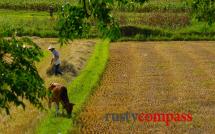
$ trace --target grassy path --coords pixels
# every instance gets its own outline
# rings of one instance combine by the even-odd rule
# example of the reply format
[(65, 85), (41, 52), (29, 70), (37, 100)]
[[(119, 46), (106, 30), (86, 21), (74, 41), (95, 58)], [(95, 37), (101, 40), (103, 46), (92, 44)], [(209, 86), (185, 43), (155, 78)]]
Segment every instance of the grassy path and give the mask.
[(78, 116), (88, 98), (91, 94), (93, 90), (97, 86), (105, 68), (108, 60), (109, 54), (109, 41), (107, 38), (106, 40), (100, 41), (96, 43), (94, 50), (88, 61), (86, 65), (77, 78), (76, 78), (71, 82), (69, 82), (67, 87), (68, 91), (68, 95), (71, 102), (75, 104), (74, 108), (72, 112), (72, 118), (68, 118), (59, 116), (60, 117), (55, 117), (54, 112), (54, 111), (48, 113), (43, 119), (40, 123), (37, 129), (36, 133), (40, 134), (59, 133), (63, 134), (72, 133), (77, 133), (74, 122)]
[[(143, 43), (139, 42), (123, 42), (119, 43), (113, 43), (111, 46), (111, 52), (110, 61), (104, 74), (101, 85), (91, 97), (87, 104), (85, 109), (80, 115), (78, 124), (80, 128), (81, 133), (147, 133), (194, 133), (213, 133), (215, 129), (214, 123), (215, 123), (214, 113), (215, 109), (215, 74), (215, 46), (215, 42), (147, 42)], [(152, 113), (161, 112), (166, 113), (170, 112), (177, 113), (185, 113), (190, 112), (193, 117), (193, 122), (179, 122), (173, 123), (173, 121), (169, 127), (166, 127), (165, 123), (147, 123), (131, 122), (133, 121), (127, 122), (112, 121), (110, 117), (108, 122), (105, 118), (106, 113), (127, 113), (125, 112), (141, 113), (139, 112)]]

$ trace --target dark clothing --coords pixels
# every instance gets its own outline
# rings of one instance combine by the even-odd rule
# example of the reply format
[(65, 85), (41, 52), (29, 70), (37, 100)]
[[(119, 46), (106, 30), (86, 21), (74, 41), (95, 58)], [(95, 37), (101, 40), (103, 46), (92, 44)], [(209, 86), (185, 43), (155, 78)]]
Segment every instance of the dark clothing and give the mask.
[(60, 64), (56, 65), (54, 65), (54, 71), (55, 75), (61, 74), (62, 76), (62, 72), (60, 70)]
[(53, 6), (50, 6), (49, 8), (50, 16), (53, 17), (53, 14), (54, 10)]
[(63, 74), (60, 69), (60, 65), (61, 63), (59, 57), (60, 56), (58, 51), (54, 50), (52, 51), (54, 62), (54, 71), (55, 75), (61, 74), (62, 75)]

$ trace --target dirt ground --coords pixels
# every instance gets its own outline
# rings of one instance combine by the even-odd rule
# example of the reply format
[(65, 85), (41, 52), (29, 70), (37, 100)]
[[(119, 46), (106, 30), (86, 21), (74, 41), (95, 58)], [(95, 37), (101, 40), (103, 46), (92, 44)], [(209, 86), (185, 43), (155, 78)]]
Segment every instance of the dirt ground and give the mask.
[[(83, 133), (116, 133), (129, 134), (133, 133), (170, 134), (176, 134), (189, 133), (193, 134), (208, 133), (214, 133), (215, 129), (215, 46), (215, 42), (120, 42), (111, 44), (110, 56), (110, 60), (99, 87), (90, 98), (86, 105), (86, 107), (81, 114), (77, 123), (82, 134)], [(105, 120), (105, 115), (109, 113), (127, 113), (125, 112), (134, 113), (170, 113), (191, 113), (193, 118), (192, 122), (171, 122), (169, 127), (162, 122), (158, 123), (148, 122), (128, 121), (130, 122), (121, 121)]]
[[(49, 38), (40, 38), (34, 37), (33, 40), (36, 43), (44, 50), (46, 57), (42, 59), (42, 61), (36, 65), (41, 76), (45, 81), (46, 86), (47, 86), (52, 82), (58, 82), (63, 84), (66, 85), (73, 80), (84, 66), (92, 51), (95, 43), (95, 41), (84, 40), (71, 42), (67, 45), (60, 47), (60, 46), (57, 39)], [(12, 107), (11, 110), (11, 116), (6, 115), (3, 111), (0, 115), (0, 134), (20, 134), (33, 133), (37, 124), (39, 120), (41, 120), (45, 113), (38, 110), (28, 103), (26, 101), (26, 107), (25, 112), (21, 107), (15, 108), (17, 107)], [(63, 72), (63, 76), (57, 76), (57, 77), (52, 74), (50, 62), (52, 57), (51, 53), (47, 50), (47, 49), (49, 45), (56, 47), (56, 49), (60, 52), (60, 56), (62, 63), (62, 64), (61, 68)], [(44, 99), (44, 103), (46, 106), (46, 102)]]

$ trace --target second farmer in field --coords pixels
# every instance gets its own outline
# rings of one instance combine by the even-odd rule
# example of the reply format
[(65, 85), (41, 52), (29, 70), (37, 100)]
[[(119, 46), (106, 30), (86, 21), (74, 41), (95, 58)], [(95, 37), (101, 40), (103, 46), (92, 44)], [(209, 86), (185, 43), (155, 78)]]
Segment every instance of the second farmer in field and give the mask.
[(59, 74), (62, 75), (62, 73), (60, 69), (60, 64), (61, 64), (59, 52), (52, 46), (49, 46), (48, 50), (50, 50), (52, 52), (53, 56), (51, 62), (51, 64), (54, 64), (54, 74), (57, 75)]

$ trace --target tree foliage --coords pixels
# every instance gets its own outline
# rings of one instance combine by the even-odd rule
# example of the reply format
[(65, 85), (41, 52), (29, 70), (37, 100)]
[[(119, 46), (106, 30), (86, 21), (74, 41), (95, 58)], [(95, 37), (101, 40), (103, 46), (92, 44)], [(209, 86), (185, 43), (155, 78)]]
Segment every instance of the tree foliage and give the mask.
[(195, 18), (199, 21), (206, 22), (210, 25), (215, 21), (215, 0), (193, 0), (192, 7), (192, 12)]
[(69, 5), (71, 4), (67, 4), (63, 6), (60, 13), (59, 24), (58, 22), (59, 31), (60, 41), (61, 43), (66, 42), (69, 40), (67, 39), (72, 39), (82, 37), (87, 30), (88, 26), (88, 23), (86, 21), (86, 14), (83, 8), (82, 7), (74, 6)]
[[(108, 7), (108, 3), (111, 3), (107, 0), (95, 0), (88, 2), (84, 0), (83, 5), (75, 6), (68, 3), (62, 7), (60, 15), (59, 24), (59, 35), (61, 43), (64, 43), (68, 41), (68, 39), (72, 39), (71, 40), (76, 38), (81, 37), (87, 33), (95, 21), (96, 25), (99, 30), (101, 36), (103, 37), (110, 36), (111, 39), (115, 39), (119, 37), (119, 28), (117, 23), (114, 19), (110, 14), (110, 8)], [(93, 20), (94, 22), (92, 22), (89, 20)], [(115, 36), (111, 36), (109, 35), (114, 35)]]
[(86, 34), (90, 28), (91, 27), (95, 25), (100, 33), (101, 37), (105, 37), (104, 38), (108, 37), (113, 40), (119, 39), (120, 35), (120, 31), (118, 21), (112, 16), (111, 15), (111, 7), (114, 3), (115, 2), (119, 3), (123, 3), (125, 4), (131, 2), (138, 2), (142, 3), (148, 0), (115, 0), (117, 1), (111, 0), (80, 0), (81, 5), (75, 6), (68, 3), (62, 7), (60, 15), (59, 24), (59, 35), (61, 43), (64, 43), (68, 41), (68, 39), (72, 39), (80, 37)]
[(16, 104), (14, 105), (19, 106), (21, 105), (24, 109), (25, 107), (25, 103), (24, 105), (23, 99), (25, 99), (29, 101), (34, 105), (39, 108), (43, 108), (40, 100), (41, 99), (45, 97), (45, 89), (44, 82), (40, 76), (39, 75), (35, 66), (35, 62), (40, 60), (40, 58), (42, 55), (41, 49), (34, 43), (29, 39), (27, 38), (23, 38), (18, 40), (15, 38), (10, 39), (6, 39), (0, 38), (0, 109), (5, 109), (8, 114), (9, 114), (11, 104)]

